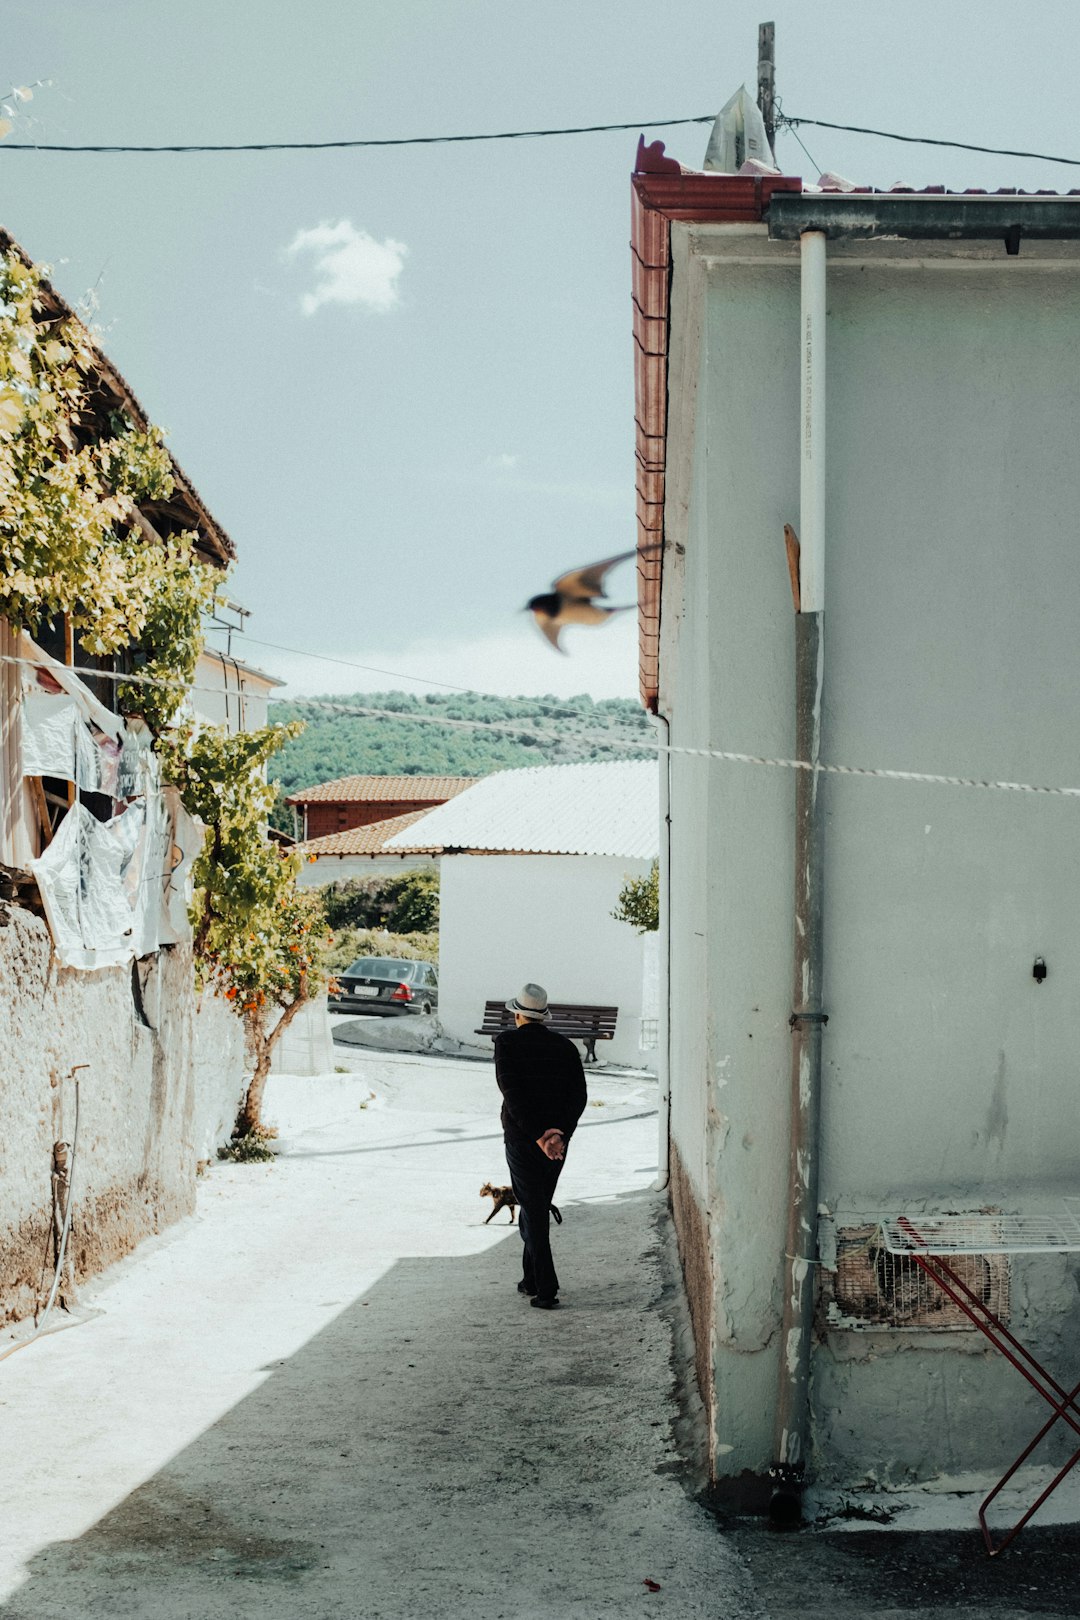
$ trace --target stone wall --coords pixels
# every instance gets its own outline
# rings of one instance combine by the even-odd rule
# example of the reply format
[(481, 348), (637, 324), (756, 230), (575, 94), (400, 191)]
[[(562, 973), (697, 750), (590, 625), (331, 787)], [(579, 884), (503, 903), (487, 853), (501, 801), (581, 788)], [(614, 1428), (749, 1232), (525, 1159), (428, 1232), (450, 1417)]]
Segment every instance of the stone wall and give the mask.
[[(80, 1063), (78, 1140), (73, 1173), (73, 1216), (69, 1248), (77, 1281), (99, 1271), (193, 1208), (197, 1161), (210, 1156), (220, 1136), (219, 1115), (231, 1126), (243, 1082), (242, 1047), (233, 1037), (239, 1021), (220, 1005), (197, 1014), (190, 949), (179, 945), (130, 966), (83, 973), (55, 965), (45, 922), (15, 907), (0, 907), (0, 1284), (0, 1323), (30, 1315), (39, 1296), (42, 1274), (51, 1277), (51, 1175), (53, 1143), (75, 1136), (76, 1086), (70, 1071)], [(197, 1046), (214, 1055), (196, 1061)]]

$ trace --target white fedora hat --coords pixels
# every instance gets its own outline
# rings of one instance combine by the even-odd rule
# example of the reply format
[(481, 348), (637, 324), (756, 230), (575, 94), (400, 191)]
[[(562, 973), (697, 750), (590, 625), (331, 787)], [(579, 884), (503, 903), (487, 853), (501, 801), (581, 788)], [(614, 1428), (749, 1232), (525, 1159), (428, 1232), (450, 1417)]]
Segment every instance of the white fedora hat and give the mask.
[(534, 983), (526, 983), (518, 995), (504, 1004), (507, 1010), (531, 1020), (546, 1021), (549, 1017), (547, 992), (544, 988)]

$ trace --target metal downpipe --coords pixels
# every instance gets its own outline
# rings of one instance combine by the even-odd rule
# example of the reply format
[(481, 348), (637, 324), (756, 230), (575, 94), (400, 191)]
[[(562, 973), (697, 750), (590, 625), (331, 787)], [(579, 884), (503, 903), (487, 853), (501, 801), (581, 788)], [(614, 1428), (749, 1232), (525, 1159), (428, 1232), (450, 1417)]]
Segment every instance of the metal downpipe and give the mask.
[(802, 535), (795, 623), (796, 757), (810, 768), (795, 772), (794, 956), (790, 1104), (789, 1188), (771, 1514), (777, 1523), (798, 1523), (801, 1517), (810, 1429), (810, 1375), (816, 1283), (822, 1031), (827, 1018), (823, 1008), (823, 917), (824, 833), (819, 772), (824, 674), (824, 438), (825, 240), (818, 232), (802, 237), (802, 363), (800, 517)]
[(658, 1060), (658, 1172), (655, 1187), (658, 1191), (667, 1189), (670, 1179), (670, 1111), (671, 1089), (670, 1066), (670, 987), (671, 983), (670, 944), (670, 858), (671, 834), (670, 789), (671, 756), (668, 750), (670, 731), (668, 719), (659, 713), (648, 716), (658, 730), (660, 773), (659, 929), (658, 946), (660, 985)]

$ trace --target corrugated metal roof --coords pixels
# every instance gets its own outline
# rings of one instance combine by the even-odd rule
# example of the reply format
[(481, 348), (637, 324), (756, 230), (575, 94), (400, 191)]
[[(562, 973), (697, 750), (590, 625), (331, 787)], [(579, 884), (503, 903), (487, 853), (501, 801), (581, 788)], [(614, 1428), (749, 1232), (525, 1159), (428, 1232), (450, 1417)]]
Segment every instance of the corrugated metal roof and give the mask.
[(406, 775), (364, 775), (336, 779), (301, 790), (289, 796), (285, 802), (292, 804), (304, 804), (322, 802), (397, 802), (404, 801), (441, 803), (475, 784), (476, 778)]
[[(388, 839), (406, 830), (433, 812), (421, 809), (406, 814), (335, 833), (301, 843), (296, 847), (306, 857), (325, 855), (343, 856), (350, 855), (374, 855), (382, 852)], [(406, 848), (398, 847), (393, 853), (416, 852), (429, 846), (411, 844), (406, 840)]]
[[(654, 859), (659, 849), (658, 767), (654, 760), (541, 767), (501, 771), (482, 779), (466, 794), (425, 814), (423, 825), (423, 847), (490, 852), (587, 854), (639, 859)], [(388, 852), (420, 842), (419, 831), (387, 841)]]

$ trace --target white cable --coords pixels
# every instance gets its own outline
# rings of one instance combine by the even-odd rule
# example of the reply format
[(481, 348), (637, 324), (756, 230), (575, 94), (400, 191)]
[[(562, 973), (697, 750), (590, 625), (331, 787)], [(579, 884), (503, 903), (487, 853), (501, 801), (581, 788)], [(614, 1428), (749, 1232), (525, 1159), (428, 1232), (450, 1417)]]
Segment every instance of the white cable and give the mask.
[[(818, 771), (823, 774), (856, 776), (929, 785), (1072, 798), (1080, 797), (1080, 787), (1065, 787), (902, 770), (801, 761), (712, 748), (654, 744), (650, 738), (639, 744), (615, 742), (605, 733), (579, 733), (579, 740), (603, 744), (613, 753), (632, 755), (656, 752), (781, 769)], [(288, 703), (294, 706), (327, 710), (345, 717), (388, 719), (435, 725), (448, 728), (531, 736), (544, 743), (561, 743), (565, 738), (528, 727), (496, 722), (456, 720), (445, 717), (339, 703), (331, 699), (269, 698), (268, 703)], [(192, 686), (159, 678), (109, 672), (81, 666), (63, 666), (75, 674), (84, 674), (126, 683), (158, 686), (221, 697), (221, 689)], [(46, 667), (34, 660), (1, 654), (0, 661), (36, 668)]]

